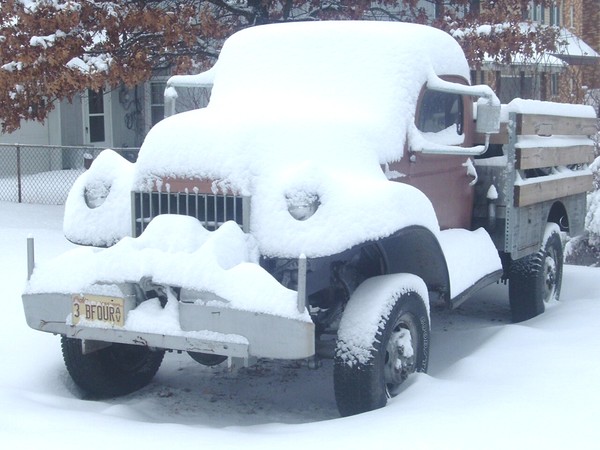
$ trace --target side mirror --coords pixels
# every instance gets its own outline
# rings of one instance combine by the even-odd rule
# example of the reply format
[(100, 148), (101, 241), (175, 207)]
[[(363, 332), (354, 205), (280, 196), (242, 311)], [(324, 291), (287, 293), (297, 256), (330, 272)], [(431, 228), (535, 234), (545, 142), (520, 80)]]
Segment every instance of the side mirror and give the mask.
[(499, 133), (500, 125), (500, 121), (501, 105), (493, 105), (487, 102), (477, 102), (477, 109), (476, 132), (484, 134), (490, 134)]

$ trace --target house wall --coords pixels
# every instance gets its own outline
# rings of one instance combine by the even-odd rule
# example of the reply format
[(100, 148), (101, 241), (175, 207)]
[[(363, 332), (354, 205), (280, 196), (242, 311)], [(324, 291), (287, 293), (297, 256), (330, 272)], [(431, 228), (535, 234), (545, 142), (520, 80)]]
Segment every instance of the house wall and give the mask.
[(586, 14), (594, 8), (594, 1), (586, 0), (564, 0), (563, 5), (563, 25), (576, 34), (582, 37), (582, 39), (586, 40), (585, 36), (583, 36), (583, 25), (584, 11), (588, 10)]
[(144, 134), (143, 107), (144, 103), (143, 98), (143, 88), (130, 88), (122, 87), (112, 91), (112, 113), (113, 147), (140, 147)]
[[(135, 97), (132, 90), (127, 90), (131, 95), (131, 97), (120, 94), (120, 89), (115, 89), (110, 93), (111, 101), (111, 112), (112, 134), (111, 139), (112, 147), (138, 147), (141, 141), (138, 123), (142, 114), (135, 105)], [(65, 100), (61, 102), (61, 117), (63, 125), (61, 132), (62, 145), (73, 146), (79, 146), (84, 145), (84, 120), (83, 99), (83, 95), (76, 95), (71, 102)]]
[(60, 109), (61, 105), (57, 105), (55, 109), (50, 112), (49, 116), (44, 123), (29, 121), (23, 122), (20, 129), (12, 133), (0, 133), (0, 143), (16, 144), (14, 143), (36, 145), (56, 145), (60, 143), (61, 110)]
[[(584, 41), (589, 44), (592, 48), (598, 52), (600, 52), (600, 1), (596, 0), (588, 0), (582, 3), (591, 5), (587, 8), (581, 18), (581, 35)], [(583, 68), (583, 80), (587, 87), (591, 89), (600, 89), (600, 64), (596, 64), (593, 66)]]
[(61, 103), (61, 118), (63, 126), (61, 128), (61, 144), (68, 146), (78, 146), (83, 145), (83, 112), (82, 99), (81, 95), (76, 95), (72, 101), (63, 100)]
[(104, 119), (110, 120), (110, 126), (106, 127), (107, 138), (105, 146), (99, 143), (90, 145), (86, 140), (84, 131), (87, 124), (85, 110), (87, 104), (84, 100), (84, 93), (76, 95), (71, 102), (67, 101), (62, 101), (62, 121), (63, 125), (61, 130), (62, 146), (87, 147), (79, 149), (67, 149), (63, 150), (62, 164), (63, 168), (81, 168), (86, 152), (95, 156), (106, 147), (116, 148), (131, 147), (139, 147), (144, 133), (139, 128), (141, 117), (140, 103), (136, 101), (135, 90), (115, 89), (107, 94), (104, 105), (107, 114)]
[[(32, 145), (58, 145), (60, 141), (60, 129), (61, 119), (60, 104), (50, 114), (44, 123), (31, 121), (23, 122), (21, 128), (12, 133), (0, 133), (0, 177), (9, 177), (16, 176), (17, 170), (17, 160), (20, 159), (22, 174), (34, 173), (62, 168), (62, 158), (59, 150), (54, 150), (42, 152), (38, 149), (26, 147)], [(20, 153), (18, 158), (15, 144), (19, 144)]]
[[(597, 61), (587, 60), (585, 65), (573, 64), (563, 67), (550, 65), (540, 66), (535, 64), (524, 66), (496, 66), (472, 73), (472, 81), (478, 83), (484, 82), (494, 88), (504, 103), (516, 97), (575, 103), (583, 103), (591, 90), (600, 88), (600, 65)], [(595, 50), (600, 53), (600, 0), (556, 0), (557, 9), (539, 7), (534, 11), (533, 1), (528, 3), (528, 13), (524, 15), (543, 23), (556, 25), (566, 28)]]
[[(563, 16), (563, 26), (575, 34), (596, 51), (600, 53), (600, 0), (564, 0), (562, 12)], [(574, 101), (578, 103), (583, 102), (587, 94), (591, 90), (600, 88), (600, 63), (596, 60), (593, 64), (578, 65), (570, 65), (561, 77), (560, 88), (560, 100), (570, 102)]]

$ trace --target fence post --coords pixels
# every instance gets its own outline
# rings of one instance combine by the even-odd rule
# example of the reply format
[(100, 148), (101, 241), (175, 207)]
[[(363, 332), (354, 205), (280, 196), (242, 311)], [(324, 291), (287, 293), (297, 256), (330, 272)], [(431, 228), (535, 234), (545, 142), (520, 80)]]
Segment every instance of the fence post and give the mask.
[(19, 144), (15, 144), (16, 151), (17, 169), (17, 175), (18, 199), (18, 203), (22, 203), (22, 190), (21, 169), (21, 161), (20, 146)]

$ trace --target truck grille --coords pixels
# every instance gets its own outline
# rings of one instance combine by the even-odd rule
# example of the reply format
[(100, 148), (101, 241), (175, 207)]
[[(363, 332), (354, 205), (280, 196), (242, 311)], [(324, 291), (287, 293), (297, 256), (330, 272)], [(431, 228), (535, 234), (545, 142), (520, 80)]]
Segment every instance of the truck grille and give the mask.
[(248, 218), (249, 198), (240, 196), (177, 192), (173, 193), (165, 192), (133, 192), (132, 196), (133, 208), (133, 235), (136, 237), (140, 235), (151, 220), (161, 214), (176, 214), (192, 216), (198, 219), (206, 229), (213, 231), (227, 221), (232, 220), (237, 223), (247, 232), (247, 227), (244, 220)]

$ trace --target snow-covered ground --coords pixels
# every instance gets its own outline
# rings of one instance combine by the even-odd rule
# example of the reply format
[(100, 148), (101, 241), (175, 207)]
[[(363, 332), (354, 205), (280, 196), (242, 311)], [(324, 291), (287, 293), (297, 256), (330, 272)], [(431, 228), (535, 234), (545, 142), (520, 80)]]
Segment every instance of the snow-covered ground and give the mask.
[(328, 361), (316, 372), (301, 363), (269, 362), (231, 374), (221, 367), (203, 368), (186, 355), (168, 354), (154, 381), (147, 388), (128, 396), (107, 401), (83, 400), (64, 369), (58, 337), (31, 330), (26, 326), (20, 300), (26, 277), (25, 240), (31, 233), (36, 239), (36, 259), (41, 262), (72, 247), (61, 235), (62, 207), (19, 204), (0, 202), (0, 271), (6, 295), (2, 303), (3, 327), (0, 348), (0, 446), (5, 449), (32, 448), (173, 448), (305, 448), (312, 446), (335, 448), (382, 448), (387, 447), (447, 449), (532, 448), (599, 448), (600, 388), (600, 269), (569, 266), (565, 270), (562, 301), (537, 318), (517, 325), (511, 323), (505, 286), (493, 286), (452, 313), (433, 308), (430, 373), (416, 375), (403, 392), (384, 409), (340, 420), (333, 399), (331, 365)]

